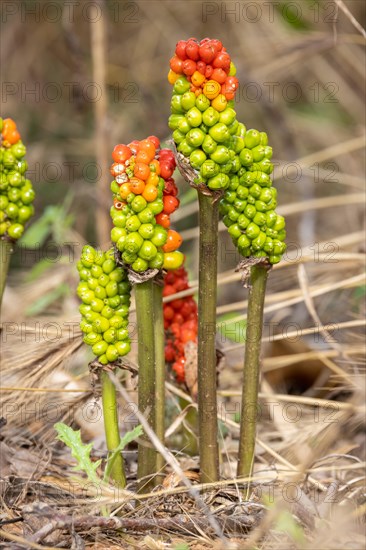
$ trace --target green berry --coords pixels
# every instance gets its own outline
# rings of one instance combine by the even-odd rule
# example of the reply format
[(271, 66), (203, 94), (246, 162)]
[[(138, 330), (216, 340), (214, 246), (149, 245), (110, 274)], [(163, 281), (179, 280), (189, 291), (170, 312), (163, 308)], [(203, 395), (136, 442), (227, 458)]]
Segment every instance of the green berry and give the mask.
[(109, 362), (113, 362), (116, 361), (119, 355), (117, 348), (113, 345), (109, 345), (106, 351), (106, 356)]
[(245, 134), (245, 146), (250, 149), (252, 149), (261, 143), (261, 133), (254, 129), (249, 129)]
[(104, 333), (107, 329), (108, 331), (110, 324), (108, 320), (104, 317), (101, 316), (93, 322), (92, 325), (94, 332), (99, 333)]
[(103, 338), (107, 343), (112, 344), (116, 341), (116, 339), (117, 333), (115, 328), (112, 327), (103, 333)]
[(99, 342), (95, 343), (92, 347), (92, 351), (95, 355), (99, 357), (105, 353), (108, 347), (108, 343), (103, 340), (102, 340)]
[(15, 240), (19, 239), (22, 235), (24, 231), (24, 227), (22, 224), (18, 223), (14, 223), (9, 226), (7, 231), (9, 236), (10, 237)]
[(209, 129), (209, 135), (218, 143), (222, 143), (228, 140), (230, 137), (229, 131), (227, 127), (224, 123), (219, 122), (213, 126)]

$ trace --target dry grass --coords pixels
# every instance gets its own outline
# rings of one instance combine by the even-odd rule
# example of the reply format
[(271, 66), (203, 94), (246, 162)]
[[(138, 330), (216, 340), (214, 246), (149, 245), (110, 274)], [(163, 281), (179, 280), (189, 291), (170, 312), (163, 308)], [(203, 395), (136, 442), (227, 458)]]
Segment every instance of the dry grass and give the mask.
[[(31, 14), (10, 16), (2, 29), (0, 57), (2, 81), (7, 84), (3, 115), (16, 118), (28, 147), (29, 164), (37, 192), (38, 217), (47, 205), (62, 202), (68, 190), (74, 193), (72, 209), (76, 221), (64, 241), (72, 242), (76, 258), (83, 242), (104, 242), (105, 225), (97, 231), (93, 216), (109, 203), (109, 191), (84, 172), (89, 163), (104, 164), (114, 144), (154, 133), (167, 138), (170, 88), (166, 81), (167, 63), (177, 39), (189, 36), (217, 36), (224, 42), (236, 63), (242, 87), (236, 107), (239, 119), (268, 133), (275, 152), (275, 178), (281, 212), (287, 216), (289, 252), (286, 260), (272, 270), (266, 303), (259, 427), (253, 489), (249, 502), (241, 501), (246, 480), (235, 478), (242, 357), (241, 322), (246, 315), (247, 297), (234, 270), (238, 259), (221, 224), (220, 237), (218, 315), (232, 314), (232, 318), (220, 317), (220, 344), (226, 354), (226, 365), (220, 376), (218, 389), (222, 437), (222, 481), (211, 486), (193, 485), (216, 522), (243, 511), (254, 518), (265, 509), (264, 519), (246, 533), (226, 530), (224, 541), (197, 520), (200, 511), (186, 487), (176, 485), (136, 498), (134, 481), (136, 458), (133, 448), (125, 454), (131, 473), (129, 491), (116, 497), (107, 486), (98, 501), (73, 482), (69, 452), (54, 442), (53, 423), (62, 420), (81, 427), (84, 439), (95, 441), (96, 457), (104, 454), (104, 440), (86, 366), (90, 358), (78, 328), (75, 261), (56, 262), (36, 281), (25, 280), (26, 270), (35, 261), (17, 249), (2, 312), (1, 414), (9, 421), (2, 429), (2, 520), (26, 516), (25, 526), (19, 523), (1, 525), (2, 548), (84, 547), (103, 548), (174, 548), (183, 541), (191, 548), (240, 548), (341, 550), (364, 548), (365, 475), (364, 251), (364, 29), (365, 5), (358, 1), (320, 2), (318, 8), (305, 0), (296, 1), (306, 26), (300, 31), (290, 26), (274, 6), (271, 20), (268, 2), (256, 2), (262, 13), (254, 25), (247, 18), (256, 16), (242, 2), (237, 20), (221, 11), (235, 3), (155, 2), (108, 3), (108, 16), (93, 28), (78, 5), (70, 19), (66, 13), (54, 24), (41, 14), (39, 23)], [(99, 516), (103, 507), (122, 518), (142, 517), (173, 518), (179, 514), (192, 519), (186, 532), (161, 527), (148, 536), (101, 529), (59, 532), (41, 543), (29, 542), (30, 533), (37, 530), (25, 508), (38, 499), (75, 518), (85, 513)], [(170, 378), (166, 385), (169, 408), (168, 447), (186, 473), (197, 467), (197, 458), (184, 455), (181, 427), (189, 425), (187, 412), (195, 407), (189, 395)], [(184, 239), (194, 293), (197, 281), (196, 202), (186, 203), (175, 217)], [(63, 282), (71, 290), (34, 317), (25, 315), (30, 305)], [(86, 101), (80, 92), (94, 79), (105, 91), (102, 102)], [(125, 371), (121, 376), (131, 402), (135, 400), (135, 381)], [(62, 92), (58, 101), (49, 101), (43, 96), (51, 82)], [(24, 91), (38, 85), (38, 97)], [(168, 456), (167, 476), (171, 475), (172, 455)], [(218, 13), (207, 15), (208, 3)], [(259, 93), (256, 101), (251, 100), (250, 91)], [(302, 91), (296, 102), (290, 93)], [(110, 180), (105, 170), (99, 182)], [(71, 178), (69, 166), (78, 162)], [(106, 50), (102, 51), (104, 22)], [(56, 176), (48, 167), (56, 162)], [(178, 181), (182, 193), (186, 192), (183, 181)], [(40, 248), (40, 257), (46, 257), (45, 247)], [(69, 82), (79, 82), (70, 92)], [(91, 49), (91, 30), (96, 38)]]

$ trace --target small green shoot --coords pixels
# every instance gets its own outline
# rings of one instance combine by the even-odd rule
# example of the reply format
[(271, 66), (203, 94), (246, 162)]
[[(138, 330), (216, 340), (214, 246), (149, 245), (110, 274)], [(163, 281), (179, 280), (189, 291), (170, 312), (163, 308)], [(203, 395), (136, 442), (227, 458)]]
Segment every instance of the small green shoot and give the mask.
[[(57, 433), (57, 438), (70, 448), (72, 456), (77, 460), (78, 464), (74, 467), (74, 471), (83, 471), (86, 475), (89, 481), (96, 484), (100, 484), (101, 480), (97, 474), (97, 470), (101, 464), (103, 460), (92, 461), (90, 455), (92, 448), (92, 443), (86, 444), (82, 442), (80, 430), (75, 430), (60, 422), (53, 425)], [(140, 424), (132, 430), (126, 433), (118, 446), (107, 460), (107, 465), (103, 479), (104, 483), (110, 476), (110, 472), (117, 457), (122, 450), (132, 441), (144, 433)]]
[(143, 435), (143, 430), (141, 425), (138, 425), (132, 430), (126, 433), (122, 438), (119, 445), (111, 455), (108, 459), (107, 464), (105, 471), (103, 480), (106, 482), (109, 478), (111, 474), (112, 469), (117, 457), (122, 450), (131, 442)]
[(60, 422), (53, 425), (57, 433), (57, 438), (70, 448), (72, 456), (77, 460), (78, 464), (72, 469), (75, 471), (84, 471), (89, 481), (98, 484), (100, 483), (100, 479), (96, 472), (102, 461), (100, 460), (94, 462), (91, 460), (90, 453), (93, 447), (92, 443), (86, 444), (82, 443), (80, 430), (76, 431), (63, 423)]

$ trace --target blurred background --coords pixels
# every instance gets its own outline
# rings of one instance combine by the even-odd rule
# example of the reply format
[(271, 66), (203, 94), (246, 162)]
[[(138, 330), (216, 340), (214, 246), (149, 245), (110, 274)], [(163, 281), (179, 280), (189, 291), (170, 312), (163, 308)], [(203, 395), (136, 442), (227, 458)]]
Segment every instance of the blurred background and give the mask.
[[(35, 215), (13, 255), (2, 315), (4, 352), (3, 403), (34, 404), (35, 394), (24, 390), (25, 386), (80, 390), (81, 394), (63, 394), (58, 418), (35, 415), (27, 424), (28, 434), (54, 439), (53, 422), (64, 419), (82, 426), (84, 439), (102, 437), (101, 424), (87, 422), (70, 404), (91, 399), (87, 365), (91, 352), (80, 342), (76, 261), (85, 242), (107, 248), (109, 241), (111, 196), (109, 166), (114, 145), (156, 134), (165, 144), (170, 137), (167, 121), (170, 113), (171, 87), (167, 81), (168, 65), (178, 39), (220, 38), (236, 65), (240, 86), (235, 102), (238, 118), (248, 127), (267, 132), (274, 151), (274, 179), (278, 192), (278, 212), (286, 216), (288, 250), (282, 262), (271, 272), (266, 299), (261, 403), (276, 398), (283, 405), (291, 394), (301, 413), (296, 423), (278, 412), (261, 417), (261, 439), (295, 465), (304, 458), (305, 441), (315, 453), (312, 437), (328, 427), (329, 413), (342, 411), (343, 400), (352, 397), (354, 404), (364, 403), (364, 307), (365, 301), (364, 260), (365, 30), (366, 3), (356, 0), (162, 1), (2, 1), (1, 6), (1, 116), (14, 118), (27, 148), (28, 174), (36, 189)], [(234, 270), (239, 258), (220, 224), (218, 345), (226, 354), (226, 368), (221, 372), (219, 387), (220, 405), (237, 421), (238, 390), (241, 377), (247, 293)], [(198, 272), (197, 253), (197, 204), (195, 191), (188, 188), (177, 171), (176, 176), (182, 205), (172, 218), (173, 226), (182, 232), (186, 257), (194, 291)], [(343, 435), (335, 430), (326, 447), (330, 452), (364, 452), (365, 441), (359, 417), (351, 425), (344, 422)], [(235, 455), (237, 430), (223, 422), (221, 428), (226, 442), (225, 453)], [(279, 457), (258, 446), (259, 461), (271, 464)], [(13, 425), (26, 430), (18, 407), (9, 415)], [(170, 387), (168, 413), (174, 418), (179, 407)], [(334, 404), (313, 416), (321, 398)], [(36, 393), (39, 406), (54, 398), (49, 394)], [(233, 475), (234, 467), (227, 464), (225, 474)]]
[[(114, 145), (156, 134), (164, 143), (170, 138), (167, 122), (170, 111), (171, 86), (166, 82), (170, 59), (178, 39), (212, 37), (221, 39), (237, 66), (240, 85), (235, 102), (239, 121), (267, 133), (274, 150), (274, 180), (279, 192), (279, 211), (287, 216), (288, 253), (270, 277), (266, 324), (267, 339), (278, 333), (280, 339), (271, 355), (317, 350), (333, 352), (337, 345), (360, 343), (365, 285), (362, 277), (364, 215), (364, 82), (365, 4), (357, 0), (316, 0), (236, 2), (175, 1), (96, 1), (40, 2), (29, 0), (25, 2), (10, 1), (1, 3), (1, 80), (2, 116), (15, 118), (27, 148), (28, 172), (36, 191), (36, 216), (13, 254), (9, 288), (5, 296), (4, 318), (13, 320), (51, 315), (78, 321), (75, 264), (84, 242), (106, 247), (109, 242), (110, 173), (111, 153)], [(224, 348), (228, 342), (229, 362), (241, 364), (246, 295), (233, 271), (239, 259), (221, 224), (220, 228), (218, 332)], [(185, 238), (183, 247), (194, 286), (197, 275), (197, 204), (195, 190), (189, 189), (176, 172), (182, 207), (175, 215), (175, 225)], [(303, 377), (290, 369), (290, 382), (270, 372), (274, 383), (296, 393), (323, 386), (330, 376), (340, 376), (339, 367), (325, 367), (317, 357), (312, 371), (305, 362)], [(333, 326), (333, 341), (315, 334), (324, 323)], [(287, 338), (287, 333), (297, 333), (299, 337)]]

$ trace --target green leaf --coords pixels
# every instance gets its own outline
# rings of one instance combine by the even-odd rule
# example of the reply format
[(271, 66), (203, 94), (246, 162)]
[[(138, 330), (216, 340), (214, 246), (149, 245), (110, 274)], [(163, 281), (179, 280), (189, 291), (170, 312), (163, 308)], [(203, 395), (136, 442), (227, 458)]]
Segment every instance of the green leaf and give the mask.
[(107, 465), (104, 476), (104, 481), (108, 480), (115, 461), (120, 452), (131, 442), (143, 434), (143, 429), (141, 425), (138, 425), (132, 430), (126, 433), (120, 442), (118, 446), (108, 459)]
[(77, 460), (78, 465), (73, 468), (74, 471), (83, 471), (91, 482), (99, 485), (102, 482), (96, 472), (101, 463), (101, 459), (93, 463), (90, 457), (90, 453), (92, 449), (92, 443), (84, 444), (81, 439), (80, 430), (76, 431), (70, 427), (61, 422), (55, 424), (54, 427), (57, 433), (57, 438), (70, 448), (72, 456)]
[(25, 247), (30, 248), (36, 248), (44, 243), (49, 235), (51, 234), (51, 221), (46, 216), (42, 216), (29, 227), (20, 240), (20, 244)]
[(304, 532), (301, 526), (297, 522), (289, 511), (283, 509), (280, 513), (275, 526), (276, 531), (284, 533), (291, 538), (301, 546), (304, 544), (305, 540)]
[(32, 267), (32, 269), (27, 273), (26, 277), (26, 281), (29, 282), (35, 280), (36, 280), (48, 269), (52, 266), (54, 266), (54, 263), (49, 261), (48, 259), (42, 259)]
[(226, 314), (219, 316), (217, 320), (217, 329), (221, 336), (224, 341), (228, 340), (233, 343), (244, 343), (246, 339), (246, 325), (247, 323), (245, 318), (241, 321), (237, 321), (234, 323), (230, 323), (230, 319), (236, 318), (242, 314), (239, 312), (231, 312)]
[(299, 31), (311, 29), (311, 25), (303, 18), (301, 9), (293, 2), (284, 2), (273, 4), (276, 10), (282, 17), (285, 22), (294, 29)]
[(69, 292), (69, 287), (64, 283), (62, 283), (49, 292), (45, 294), (29, 306), (26, 310), (25, 314), (28, 316), (33, 316), (38, 314), (48, 307), (51, 304), (59, 298), (65, 295)]

